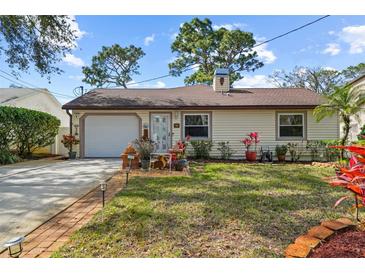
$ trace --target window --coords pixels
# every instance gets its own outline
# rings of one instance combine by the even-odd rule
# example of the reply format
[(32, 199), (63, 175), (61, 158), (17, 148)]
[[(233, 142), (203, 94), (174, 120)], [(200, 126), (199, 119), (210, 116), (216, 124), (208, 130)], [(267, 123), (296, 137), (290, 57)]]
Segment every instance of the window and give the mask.
[(305, 137), (304, 118), (304, 113), (279, 113), (278, 116), (278, 138), (289, 139), (302, 139)]
[(189, 135), (194, 139), (207, 139), (210, 137), (209, 126), (210, 123), (209, 118), (210, 120), (209, 114), (203, 113), (199, 114), (184, 114), (183, 119), (183, 125), (184, 123), (183, 132), (183, 136), (185, 137)]

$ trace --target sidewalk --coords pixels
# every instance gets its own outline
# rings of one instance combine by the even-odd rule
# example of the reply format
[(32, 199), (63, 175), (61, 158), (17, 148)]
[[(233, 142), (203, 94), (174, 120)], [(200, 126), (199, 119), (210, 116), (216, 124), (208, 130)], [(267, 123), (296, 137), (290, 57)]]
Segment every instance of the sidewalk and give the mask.
[[(23, 245), (23, 251), (20, 257), (29, 258), (47, 258), (51, 256), (51, 254), (67, 242), (72, 233), (79, 229), (89, 221), (102, 207), (102, 194), (99, 186), (98, 186), (65, 209), (41, 225), (26, 236), (26, 239)], [(123, 188), (125, 181), (124, 174), (119, 173), (111, 178), (108, 182), (108, 186), (105, 195), (106, 201), (110, 200), (111, 198)], [(6, 250), (0, 254), (0, 258), (8, 258), (8, 251)]]

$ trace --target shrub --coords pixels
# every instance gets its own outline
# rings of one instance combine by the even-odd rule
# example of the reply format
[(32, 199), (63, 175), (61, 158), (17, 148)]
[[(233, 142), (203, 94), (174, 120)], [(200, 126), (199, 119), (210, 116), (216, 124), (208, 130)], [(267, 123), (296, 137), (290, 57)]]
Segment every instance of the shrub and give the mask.
[(71, 135), (63, 135), (63, 140), (62, 138), (61, 142), (64, 146), (65, 148), (69, 150), (69, 152), (72, 152), (72, 147), (75, 145), (79, 144), (80, 141), (75, 137), (77, 136)]
[(326, 159), (326, 161), (328, 161), (330, 162), (338, 160), (340, 156), (340, 152), (339, 150), (334, 148), (330, 148), (329, 146), (333, 146), (340, 145), (341, 141), (339, 140), (322, 140), (320, 141), (324, 148), (324, 155)]
[(275, 149), (276, 153), (277, 156), (282, 155), (284, 156), (284, 154), (285, 156), (288, 150), (288, 147), (285, 145), (277, 145)]
[(313, 140), (309, 140), (306, 145), (306, 149), (310, 151), (311, 156), (311, 160), (314, 161), (318, 158), (319, 154), (321, 148), (323, 148), (323, 143), (321, 141)]
[(150, 160), (151, 154), (154, 150), (154, 146), (152, 141), (148, 139), (142, 138), (138, 139), (137, 138), (134, 142), (133, 140), (133, 145), (139, 155), (140, 159), (143, 160)]
[(212, 141), (194, 140), (196, 141), (190, 141), (191, 146), (192, 145), (194, 152), (194, 157), (198, 159), (208, 159), (213, 145)]
[(0, 164), (3, 165), (12, 164), (20, 161), (19, 157), (11, 152), (12, 151), (6, 150), (0, 150)]
[(234, 152), (229, 145), (229, 141), (226, 142), (222, 141), (223, 142), (218, 142), (218, 151), (220, 151), (221, 155), (221, 159), (225, 160), (230, 159)]
[[(6, 148), (10, 151), (10, 147), (15, 146), (19, 156), (24, 157), (30, 155), (34, 149), (52, 144), (56, 135), (57, 135), (60, 124), (60, 120), (50, 114), (38, 111), (22, 108), (4, 106), (0, 106), (0, 128), (2, 146)], [(3, 137), (5, 131), (10, 136)]]
[(287, 145), (289, 153), (290, 153), (291, 159), (292, 162), (296, 162), (300, 159), (301, 155), (301, 152), (299, 152), (298, 145), (297, 143), (288, 143)]

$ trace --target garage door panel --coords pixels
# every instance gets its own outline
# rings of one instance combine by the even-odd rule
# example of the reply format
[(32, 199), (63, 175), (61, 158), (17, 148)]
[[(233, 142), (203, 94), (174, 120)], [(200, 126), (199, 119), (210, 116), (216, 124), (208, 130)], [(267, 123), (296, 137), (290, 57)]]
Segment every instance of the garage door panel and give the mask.
[(85, 133), (84, 156), (87, 157), (119, 157), (121, 153), (128, 144), (139, 136), (139, 119), (133, 115), (93, 115), (85, 117), (85, 128), (84, 135)]

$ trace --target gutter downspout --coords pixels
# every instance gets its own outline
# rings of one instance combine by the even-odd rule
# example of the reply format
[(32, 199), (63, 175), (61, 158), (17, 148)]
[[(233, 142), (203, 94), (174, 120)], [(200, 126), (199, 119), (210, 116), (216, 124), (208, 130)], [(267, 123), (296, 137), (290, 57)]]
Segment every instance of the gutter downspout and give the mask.
[[(72, 115), (69, 110), (70, 109), (66, 109), (66, 113), (67, 113), (70, 119), (69, 124), (69, 133), (71, 136), (73, 132), (72, 127), (73, 126), (72, 119)], [(71, 144), (69, 152), (72, 152), (72, 146)]]
[(69, 133), (71, 136), (73, 132), (72, 129), (73, 124), (72, 121), (72, 115), (69, 110), (70, 109), (66, 109), (66, 113), (67, 113), (70, 119), (69, 124)]

